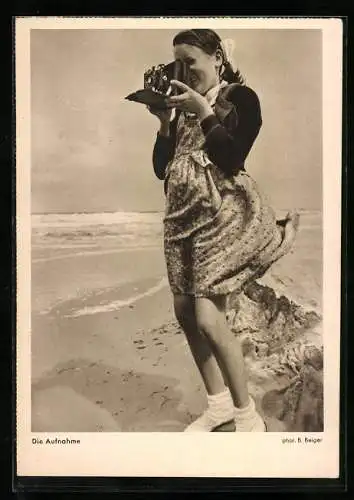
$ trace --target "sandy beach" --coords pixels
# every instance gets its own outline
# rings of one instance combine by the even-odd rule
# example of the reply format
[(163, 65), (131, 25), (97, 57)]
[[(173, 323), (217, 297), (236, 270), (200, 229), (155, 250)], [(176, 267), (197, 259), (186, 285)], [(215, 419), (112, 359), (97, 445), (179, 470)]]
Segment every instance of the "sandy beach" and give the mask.
[[(52, 214), (32, 216), (32, 431), (72, 432), (137, 431), (158, 431), (179, 432), (205, 408), (205, 393), (184, 336), (174, 320), (163, 255), (161, 214)], [(276, 264), (251, 292), (238, 300), (231, 298), (229, 316), (230, 326), (243, 343), (252, 394), (271, 431), (290, 430), (322, 430), (322, 345), (321, 322), (322, 238), (321, 215), (317, 212), (303, 212), (297, 242), (291, 253)]]

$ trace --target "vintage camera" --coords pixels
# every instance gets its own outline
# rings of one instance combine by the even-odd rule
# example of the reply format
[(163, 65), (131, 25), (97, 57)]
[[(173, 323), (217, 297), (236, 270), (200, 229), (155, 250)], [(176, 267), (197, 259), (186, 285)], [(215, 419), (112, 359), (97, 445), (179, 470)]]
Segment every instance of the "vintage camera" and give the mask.
[(161, 64), (148, 70), (144, 74), (144, 88), (149, 88), (157, 92), (164, 94), (168, 92), (170, 85), (170, 80), (178, 80), (183, 82), (187, 84), (189, 83), (189, 68), (187, 64), (179, 60), (173, 62), (168, 64)]
[(166, 106), (166, 97), (170, 95), (175, 95), (181, 92), (177, 88), (172, 89), (169, 82), (174, 79), (190, 85), (190, 73), (188, 65), (180, 60), (177, 60), (168, 64), (160, 64), (151, 68), (144, 72), (143, 81), (144, 88), (133, 93), (127, 96), (126, 99), (137, 102), (159, 109), (164, 109)]

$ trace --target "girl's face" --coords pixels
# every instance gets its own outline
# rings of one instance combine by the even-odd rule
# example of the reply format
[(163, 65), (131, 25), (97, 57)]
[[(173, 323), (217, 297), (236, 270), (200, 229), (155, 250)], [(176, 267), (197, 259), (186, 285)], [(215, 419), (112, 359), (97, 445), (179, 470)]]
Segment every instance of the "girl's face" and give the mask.
[(192, 45), (182, 44), (174, 46), (174, 53), (175, 59), (178, 59), (185, 63), (189, 66), (191, 77), (190, 85), (192, 89), (201, 94), (204, 95), (213, 87), (219, 83), (219, 73), (222, 62), (222, 57), (218, 50), (213, 56), (208, 54), (198, 47)]

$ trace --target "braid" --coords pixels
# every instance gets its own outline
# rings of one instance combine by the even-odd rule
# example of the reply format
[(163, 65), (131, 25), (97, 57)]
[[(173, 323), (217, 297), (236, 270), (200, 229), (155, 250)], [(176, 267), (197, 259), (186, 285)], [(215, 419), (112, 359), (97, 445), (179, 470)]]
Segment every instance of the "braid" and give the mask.
[(236, 71), (234, 71), (232, 65), (229, 61), (225, 60), (223, 64), (224, 69), (220, 76), (224, 80), (229, 83), (237, 83), (241, 85), (245, 85), (245, 81), (239, 69), (236, 69)]

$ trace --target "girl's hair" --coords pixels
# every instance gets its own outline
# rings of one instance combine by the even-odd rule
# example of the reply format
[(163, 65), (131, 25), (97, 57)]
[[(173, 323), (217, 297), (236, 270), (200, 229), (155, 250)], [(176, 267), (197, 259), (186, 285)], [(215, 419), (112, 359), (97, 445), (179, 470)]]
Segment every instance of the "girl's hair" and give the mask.
[(237, 83), (243, 85), (245, 82), (243, 77), (238, 69), (234, 70), (231, 64), (227, 59), (221, 44), (221, 39), (217, 33), (210, 29), (193, 29), (191, 30), (186, 30), (182, 31), (175, 36), (173, 40), (173, 46), (184, 44), (196, 46), (209, 55), (213, 55), (217, 50), (221, 51), (223, 59), (222, 67), (220, 77), (221, 78), (229, 83)]

